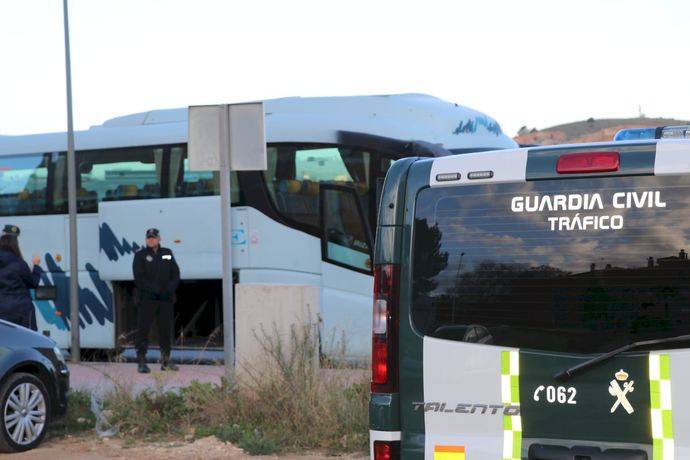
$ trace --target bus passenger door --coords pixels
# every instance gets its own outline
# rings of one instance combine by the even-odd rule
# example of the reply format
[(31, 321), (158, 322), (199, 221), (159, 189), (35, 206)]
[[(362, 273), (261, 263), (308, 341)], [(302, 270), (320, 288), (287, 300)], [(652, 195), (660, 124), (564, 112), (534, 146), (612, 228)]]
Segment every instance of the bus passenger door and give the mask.
[(320, 204), (322, 263), (322, 300), (321, 311), (323, 322), (321, 332), (322, 351), (330, 355), (342, 347), (347, 350), (347, 355), (340, 358), (363, 360), (369, 359), (370, 347), (371, 308), (373, 287), (372, 266), (372, 237), (360, 200), (354, 188), (350, 186), (322, 184), (320, 188)]

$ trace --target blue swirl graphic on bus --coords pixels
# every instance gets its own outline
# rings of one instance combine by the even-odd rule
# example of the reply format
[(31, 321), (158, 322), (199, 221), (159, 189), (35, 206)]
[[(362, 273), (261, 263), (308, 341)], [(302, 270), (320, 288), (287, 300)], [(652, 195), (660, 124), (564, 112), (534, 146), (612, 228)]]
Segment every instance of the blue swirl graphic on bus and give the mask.
[(106, 255), (110, 261), (117, 261), (122, 256), (126, 254), (132, 254), (139, 250), (142, 247), (135, 242), (130, 243), (127, 239), (123, 238), (119, 240), (111, 228), (107, 223), (103, 223), (99, 228), (100, 248)]
[(453, 132), (454, 135), (465, 134), (474, 134), (480, 126), (484, 127), (489, 132), (497, 136), (503, 134), (499, 123), (487, 117), (483, 117), (477, 116), (478, 117), (471, 118), (465, 121), (461, 121)]
[(244, 229), (232, 229), (231, 232), (231, 243), (233, 246), (242, 245), (246, 245), (247, 243), (246, 233)]
[(65, 320), (61, 315), (61, 311), (57, 310), (57, 306), (53, 306), (51, 301), (45, 300), (34, 300), (34, 304), (42, 318), (50, 325), (55, 327), (60, 330), (68, 330), (68, 325)]
[[(50, 254), (46, 254), (45, 259), (48, 272), (42, 272), (41, 277), (42, 285), (56, 287), (57, 297), (53, 303), (55, 308), (52, 308), (49, 301), (39, 301), (35, 302), (39, 312), (45, 321), (61, 330), (69, 330), (71, 312), (69, 306), (69, 291), (70, 277), (59, 266)], [(107, 322), (113, 322), (114, 316), (114, 309), (111, 289), (105, 281), (101, 280), (93, 264), (87, 263), (85, 267), (98, 295), (87, 288), (79, 286), (79, 323), (81, 329), (96, 322), (102, 326)]]

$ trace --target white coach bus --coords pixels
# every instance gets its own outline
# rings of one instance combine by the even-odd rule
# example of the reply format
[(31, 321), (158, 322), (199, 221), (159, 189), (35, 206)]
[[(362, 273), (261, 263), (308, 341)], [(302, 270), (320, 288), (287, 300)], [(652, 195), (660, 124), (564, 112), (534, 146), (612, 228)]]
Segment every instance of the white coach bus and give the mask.
[[(370, 353), (370, 317), (373, 281), (370, 262), (378, 198), (387, 170), (396, 159), (409, 156), (428, 156), (515, 147), (515, 143), (502, 133), (498, 123), (482, 113), (428, 96), (412, 95), (278, 99), (265, 101), (268, 170), (233, 173), (232, 205), (234, 282), (319, 285), (321, 289), (322, 334), (346, 335), (348, 356), (366, 358)], [(81, 347), (110, 350), (131, 344), (136, 323), (134, 289), (131, 265), (133, 252), (143, 244), (145, 228), (159, 227), (164, 245), (173, 249), (183, 274), (175, 306), (175, 348), (222, 347), (220, 199), (218, 172), (190, 172), (187, 157), (187, 109), (154, 110), (116, 118), (75, 134), (77, 168)], [(0, 225), (11, 223), (21, 228), (20, 243), (24, 255), (40, 254), (45, 272), (41, 283), (55, 286), (55, 299), (35, 301), (39, 331), (50, 334), (62, 348), (69, 345), (69, 264), (65, 132), (18, 136), (0, 136)]]

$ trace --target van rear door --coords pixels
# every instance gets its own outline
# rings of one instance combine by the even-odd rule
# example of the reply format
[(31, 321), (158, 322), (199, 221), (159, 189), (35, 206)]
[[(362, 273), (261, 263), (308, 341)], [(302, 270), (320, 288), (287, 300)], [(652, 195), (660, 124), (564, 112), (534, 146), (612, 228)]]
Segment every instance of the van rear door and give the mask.
[(410, 321), (401, 321), (400, 393), (403, 456), (443, 459), (690, 459), (690, 393), (684, 390), (690, 380), (690, 342), (665, 344), (662, 350), (648, 347), (616, 355), (564, 381), (554, 378), (563, 370), (632, 342), (690, 334), (690, 141), (654, 141), (527, 149), (462, 155), (432, 160), (427, 187), (418, 187), (415, 200), (408, 290), (401, 298), (408, 299)]

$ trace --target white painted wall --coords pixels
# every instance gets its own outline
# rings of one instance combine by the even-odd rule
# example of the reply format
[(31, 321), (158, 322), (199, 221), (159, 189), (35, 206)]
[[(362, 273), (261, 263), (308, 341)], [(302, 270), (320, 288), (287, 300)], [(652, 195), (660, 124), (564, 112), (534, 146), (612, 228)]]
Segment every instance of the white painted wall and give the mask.
[(291, 336), (293, 328), (298, 337), (304, 337), (305, 332), (312, 335), (314, 355), (318, 366), (318, 319), (320, 311), (319, 290), (317, 286), (309, 285), (243, 284), (237, 284), (235, 292), (235, 300), (236, 359), (238, 378), (248, 378), (253, 373), (262, 373), (270, 370), (274, 363), (263, 349), (272, 341), (279, 341), (287, 357), (293, 350)]

